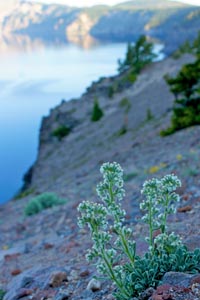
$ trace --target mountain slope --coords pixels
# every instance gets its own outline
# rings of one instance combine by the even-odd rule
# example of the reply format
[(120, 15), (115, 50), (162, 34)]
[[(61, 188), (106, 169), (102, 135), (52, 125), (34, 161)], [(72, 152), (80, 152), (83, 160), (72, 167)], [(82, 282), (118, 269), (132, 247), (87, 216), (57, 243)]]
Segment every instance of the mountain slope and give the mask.
[[(174, 74), (180, 69), (181, 65), (191, 59), (186, 57), (178, 62), (171, 59), (162, 62), (156, 63), (144, 70), (135, 84), (123, 87), (123, 75), (112, 78), (105, 79), (91, 86), (85, 94), (78, 101), (64, 102), (59, 106), (53, 110), (51, 114), (43, 119), (40, 135), (40, 145), (37, 162), (33, 167), (26, 186), (38, 192), (42, 192), (49, 189), (58, 192), (65, 192), (66, 188), (70, 185), (73, 191), (78, 191), (85, 190), (89, 183), (95, 183), (95, 171), (103, 161), (116, 160), (124, 164), (128, 167), (132, 164), (134, 168), (144, 170), (149, 168), (154, 165), (164, 157), (167, 157), (163, 160), (173, 160), (174, 153), (169, 148), (166, 144), (172, 138), (164, 139), (159, 137), (159, 130), (167, 125), (169, 121), (169, 112), (173, 103), (173, 96), (170, 92), (163, 78), (166, 73)], [(99, 99), (100, 106), (103, 110), (105, 116), (98, 122), (91, 122), (90, 118), (95, 96)], [(124, 123), (125, 113), (125, 109), (120, 102), (125, 98), (129, 100), (131, 108), (128, 117), (128, 133), (122, 137), (118, 135)], [(60, 141), (51, 135), (56, 128), (63, 125), (72, 128), (72, 132)], [(144, 132), (145, 127), (147, 130), (147, 135), (152, 135), (155, 145), (151, 145), (151, 140), (148, 147), (153, 147), (157, 144), (162, 154), (159, 151), (158, 157), (151, 153), (147, 154), (147, 143)], [(122, 88), (120, 92), (115, 94), (111, 100), (108, 96), (110, 86), (114, 86), (122, 84)], [(180, 142), (174, 150), (177, 154), (182, 152), (184, 148)], [(151, 123), (146, 122), (149, 109), (154, 117)], [(137, 133), (142, 131), (142, 137)], [(139, 148), (141, 153), (136, 154)], [(134, 160), (134, 156), (137, 156), (137, 161)], [(144, 150), (144, 156), (140, 155)], [(169, 154), (165, 153), (168, 148)], [(150, 126), (151, 130), (147, 127)]]
[[(114, 12), (111, 12), (106, 15), (101, 17), (99, 21), (95, 24), (91, 30), (91, 34), (96, 38), (101, 40), (128, 41), (136, 41), (140, 35), (144, 34), (163, 43), (166, 46), (165, 53), (169, 54), (176, 50), (181, 44), (187, 40), (193, 40), (200, 29), (200, 17), (199, 19), (200, 8), (187, 6), (179, 8), (171, 7), (166, 10), (164, 6), (162, 9), (150, 9), (118, 10)], [(171, 34), (172, 38), (170, 39)]]

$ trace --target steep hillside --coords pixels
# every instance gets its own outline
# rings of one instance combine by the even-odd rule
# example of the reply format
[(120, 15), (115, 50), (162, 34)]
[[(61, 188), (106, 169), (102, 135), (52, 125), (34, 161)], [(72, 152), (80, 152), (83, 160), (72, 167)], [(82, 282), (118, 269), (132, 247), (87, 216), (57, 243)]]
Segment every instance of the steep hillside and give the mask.
[[(1, 25), (1, 30), (4, 35), (11, 33), (17, 33), (29, 35), (32, 38), (41, 38), (48, 41), (68, 41), (80, 44), (85, 42), (86, 39), (97, 39), (101, 41), (111, 41), (120, 42), (135, 41), (141, 34), (145, 34), (154, 40), (167, 45), (166, 52), (168, 54), (175, 50), (187, 39), (192, 40), (194, 39), (198, 30), (200, 30), (200, 20), (199, 16), (200, 8), (198, 7), (181, 4), (177, 2), (158, 0), (153, 0), (149, 1), (132, 1), (111, 7), (105, 5), (79, 9), (58, 5), (47, 5), (22, 1), (18, 3), (13, 12), (6, 16)], [(173, 32), (171, 39), (169, 38)]]
[[(169, 121), (170, 110), (173, 102), (173, 96), (170, 92), (163, 78), (166, 73), (171, 74), (175, 74), (188, 59), (184, 58), (178, 62), (171, 59), (162, 62), (156, 63), (146, 69), (139, 77), (136, 83), (132, 85), (125, 82), (122, 75), (111, 78), (103, 79), (98, 83), (94, 83), (80, 99), (68, 102), (64, 102), (59, 106), (51, 111), (51, 114), (43, 119), (40, 135), (40, 144), (38, 158), (29, 175), (26, 184), (27, 188), (38, 192), (42, 192), (50, 189), (60, 193), (65, 193), (69, 185), (74, 192), (80, 191), (84, 193), (84, 189), (88, 190), (88, 184), (95, 184), (95, 174), (101, 163), (105, 161), (116, 160), (128, 167), (133, 166), (133, 169), (140, 169), (144, 172), (152, 166), (162, 162), (162, 156), (165, 163), (172, 160), (179, 153), (187, 152), (188, 150), (184, 143), (178, 143), (175, 150), (171, 151), (169, 143), (169, 154), (164, 154), (168, 147), (167, 145), (170, 140), (159, 137), (159, 131), (167, 125)], [(104, 116), (99, 122), (91, 122), (91, 114), (95, 96), (98, 98), (100, 105), (104, 112)], [(53, 136), (53, 131), (63, 125), (71, 128), (71, 133), (66, 137), (60, 140)], [(128, 132), (120, 137), (119, 133), (124, 123), (125, 118), (128, 118)], [(125, 113), (126, 108), (122, 103), (124, 98), (128, 99), (131, 107), (127, 117)], [(118, 87), (118, 92), (114, 94), (112, 98), (109, 98), (109, 91), (111, 86)], [(148, 147), (159, 148), (158, 156), (151, 152), (147, 155)], [(151, 112), (153, 119), (148, 122), (148, 112)], [(143, 134), (148, 127), (147, 136)], [(155, 137), (149, 140), (148, 135)], [(141, 154), (144, 150), (144, 156)], [(181, 136), (180, 132), (177, 136)]]

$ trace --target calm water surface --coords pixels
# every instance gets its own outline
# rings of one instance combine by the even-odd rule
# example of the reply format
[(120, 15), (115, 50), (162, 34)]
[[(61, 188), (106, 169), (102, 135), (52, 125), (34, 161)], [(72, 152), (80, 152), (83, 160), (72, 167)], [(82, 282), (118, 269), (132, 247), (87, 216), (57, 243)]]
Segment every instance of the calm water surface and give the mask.
[(25, 52), (0, 52), (0, 158), (0, 204), (9, 199), (17, 192), (21, 185), (23, 175), (32, 164), (36, 158), (38, 142), (38, 134), (42, 116), (49, 114), (49, 109), (59, 104), (62, 99), (67, 99), (78, 97), (84, 92), (86, 87), (90, 85), (92, 81), (96, 80), (101, 76), (112, 75), (116, 73), (117, 65), (117, 59), (124, 56), (126, 44), (106, 44), (87, 50), (71, 45), (56, 47), (45, 48), (32, 51), (31, 49)]

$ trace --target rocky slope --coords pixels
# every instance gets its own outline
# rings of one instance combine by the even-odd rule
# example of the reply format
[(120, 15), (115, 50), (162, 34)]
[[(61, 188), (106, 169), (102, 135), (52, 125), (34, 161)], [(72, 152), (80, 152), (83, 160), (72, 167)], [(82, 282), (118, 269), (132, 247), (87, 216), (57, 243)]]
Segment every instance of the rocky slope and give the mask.
[(138, 39), (139, 35), (144, 34), (161, 43), (169, 45), (165, 50), (168, 55), (186, 40), (193, 40), (200, 29), (200, 17), (199, 19), (200, 8), (183, 4), (177, 2), (157, 0), (145, 1), (138, 1), (134, 0), (123, 4), (111, 7), (107, 6), (95, 6), (91, 8), (71, 8), (66, 6), (56, 5), (48, 5), (23, 1), (17, 3), (14, 10), (4, 18), (0, 26), (5, 42), (8, 36), (10, 40), (10, 33), (27, 35), (34, 39), (41, 39), (47, 43), (61, 43), (69, 41), (86, 47), (90, 46), (96, 42), (96, 40), (103, 41), (112, 41), (121, 42), (134, 41)]
[[(51, 110), (50, 115), (43, 118), (40, 134), (40, 139), (38, 156), (37, 160), (32, 169), (31, 176), (29, 176), (29, 188), (41, 193), (46, 190), (53, 190), (64, 195), (67, 185), (73, 186), (77, 192), (76, 186), (84, 194), (84, 190), (91, 190), (87, 188), (88, 182), (94, 186), (97, 172), (102, 162), (111, 160), (116, 160), (121, 163), (126, 167), (133, 165), (131, 169), (135, 170), (142, 169), (144, 173), (152, 166), (162, 162), (161, 157), (163, 156), (163, 163), (168, 163), (164, 157), (165, 153), (160, 154), (162, 147), (160, 145), (158, 156), (153, 156), (151, 160), (141, 156), (142, 150), (146, 151), (145, 147), (141, 149), (142, 141), (138, 144), (137, 139), (147, 139), (144, 135), (140, 136), (145, 129), (151, 127), (155, 137), (153, 141), (156, 150), (156, 144), (164, 145), (163, 152), (167, 150), (167, 144), (173, 137), (163, 139), (159, 137), (159, 130), (166, 127), (169, 122), (170, 111), (173, 104), (174, 98), (163, 78), (165, 74), (173, 75), (179, 70), (182, 64), (191, 58), (183, 58), (177, 61), (170, 58), (164, 61), (155, 63), (145, 69), (139, 77), (134, 85), (124, 80), (125, 74), (110, 78), (103, 78), (98, 82), (93, 84), (80, 99), (76, 99), (69, 102), (63, 102), (57, 107)], [(91, 115), (95, 98), (97, 98), (104, 113), (104, 117), (99, 122), (91, 122)], [(53, 131), (63, 125), (71, 128), (71, 133), (60, 141), (59, 139), (53, 136)], [(128, 120), (128, 133), (119, 137), (119, 132), (125, 121), (126, 117)], [(123, 108), (123, 99), (126, 98), (130, 105), (130, 109), (127, 116), (125, 115), (126, 106)], [(189, 151), (185, 146), (179, 144), (178, 152)], [(111, 87), (118, 91), (109, 99), (109, 92)], [(152, 122), (148, 121), (148, 111), (150, 111), (152, 116)], [(139, 160), (134, 158), (138, 150), (140, 154)], [(177, 136), (182, 135), (179, 132)]]
[[(123, 205), (127, 212), (126, 222), (134, 227), (134, 238), (137, 242), (137, 250), (140, 254), (147, 248), (144, 239), (146, 230), (140, 221), (141, 217), (139, 206), (141, 199), (140, 189), (144, 180), (154, 176), (158, 177), (168, 173), (176, 173), (182, 181), (183, 185), (179, 191), (181, 198), (177, 214), (170, 218), (170, 229), (181, 235), (184, 241), (191, 250), (200, 246), (199, 236), (200, 232), (200, 192), (199, 188), (200, 178), (200, 165), (199, 161), (200, 151), (200, 126), (186, 129), (164, 138), (159, 137), (159, 131), (169, 125), (173, 98), (163, 78), (164, 74), (176, 74), (183, 64), (194, 59), (189, 56), (184, 56), (178, 61), (170, 58), (147, 67), (133, 84), (124, 80), (125, 74), (111, 78), (103, 78), (97, 83), (93, 83), (81, 98), (62, 103), (51, 111), (50, 115), (43, 119), (40, 134), (40, 141), (37, 161), (26, 176), (26, 194), (20, 194), (23, 199), (12, 201), (0, 207), (0, 289), (8, 291), (4, 300), (29, 299), (70, 299), (74, 300), (113, 299), (111, 293), (114, 287), (108, 281), (103, 281), (100, 286), (91, 287), (91, 281), (96, 272), (93, 266), (87, 264), (84, 257), (87, 248), (91, 246), (87, 230), (78, 230), (76, 206), (84, 199), (96, 199), (95, 186), (100, 180), (99, 168), (102, 163), (108, 161), (116, 161), (121, 164), (125, 172), (125, 186), (127, 193)], [(149, 295), (145, 294), (142, 299), (161, 300), (167, 299), (180, 300), (199, 300), (199, 276), (193, 277), (180, 275), (168, 274), (163, 281), (163, 286)], [(46, 210), (37, 215), (30, 217), (24, 217), (24, 208), (28, 200), (33, 196), (46, 191), (52, 191), (68, 200), (66, 205)], [(97, 122), (91, 122), (90, 118), (94, 100), (97, 97), (104, 112), (103, 118)], [(71, 133), (60, 140), (52, 136), (52, 132), (62, 124), (71, 128)], [(125, 121), (129, 128), (125, 134), (121, 135), (120, 131)], [(110, 91), (111, 85), (116, 92), (110, 99)], [(126, 116), (126, 104), (128, 100), (130, 108)]]

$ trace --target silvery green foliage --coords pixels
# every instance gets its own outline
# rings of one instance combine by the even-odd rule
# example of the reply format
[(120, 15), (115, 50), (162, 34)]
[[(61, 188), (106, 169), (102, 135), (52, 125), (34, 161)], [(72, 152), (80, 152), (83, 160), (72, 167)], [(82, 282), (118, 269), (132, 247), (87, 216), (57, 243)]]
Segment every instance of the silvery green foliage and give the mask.
[(146, 198), (140, 205), (140, 209), (147, 212), (143, 217), (143, 221), (149, 225), (149, 236), (146, 240), (148, 241), (149, 245), (151, 251), (153, 251), (153, 231), (160, 229), (161, 233), (164, 234), (166, 233), (167, 225), (167, 218), (169, 214), (176, 212), (175, 205), (179, 200), (179, 195), (175, 193), (176, 189), (181, 186), (181, 182), (174, 174), (164, 176), (162, 179), (152, 179), (147, 181), (143, 184), (143, 188), (141, 192)]
[(55, 206), (62, 205), (66, 203), (66, 200), (64, 199), (59, 198), (56, 194), (48, 192), (41, 194), (31, 199), (26, 206), (24, 211), (25, 213), (25, 215), (30, 216), (38, 213), (45, 209), (47, 209)]
[(155, 244), (156, 249), (159, 253), (162, 251), (166, 252), (168, 254), (175, 253), (175, 252), (178, 248), (183, 247), (183, 244), (181, 240), (180, 236), (174, 234), (176, 233), (173, 232), (169, 234), (165, 233), (159, 234), (156, 238), (155, 236), (154, 242), (154, 246)]
[[(99, 273), (109, 277), (117, 286), (123, 299), (129, 299), (131, 295), (131, 289), (125, 281), (126, 276), (126, 272), (120, 262), (123, 257), (129, 260), (130, 265), (134, 265), (135, 255), (135, 242), (130, 239), (132, 233), (132, 229), (124, 226), (125, 215), (126, 213), (121, 206), (121, 201), (125, 195), (123, 177), (123, 171), (120, 165), (114, 162), (115, 163), (104, 163), (100, 169), (104, 180), (97, 185), (97, 193), (103, 203), (104, 204), (98, 204), (87, 201), (82, 202), (79, 206), (78, 209), (81, 215), (78, 221), (79, 226), (82, 227), (88, 225), (91, 232), (93, 243), (92, 249), (89, 250), (86, 257), (90, 261), (95, 260), (96, 262), (97, 269)], [(111, 240), (114, 246), (113, 248), (111, 245)]]

